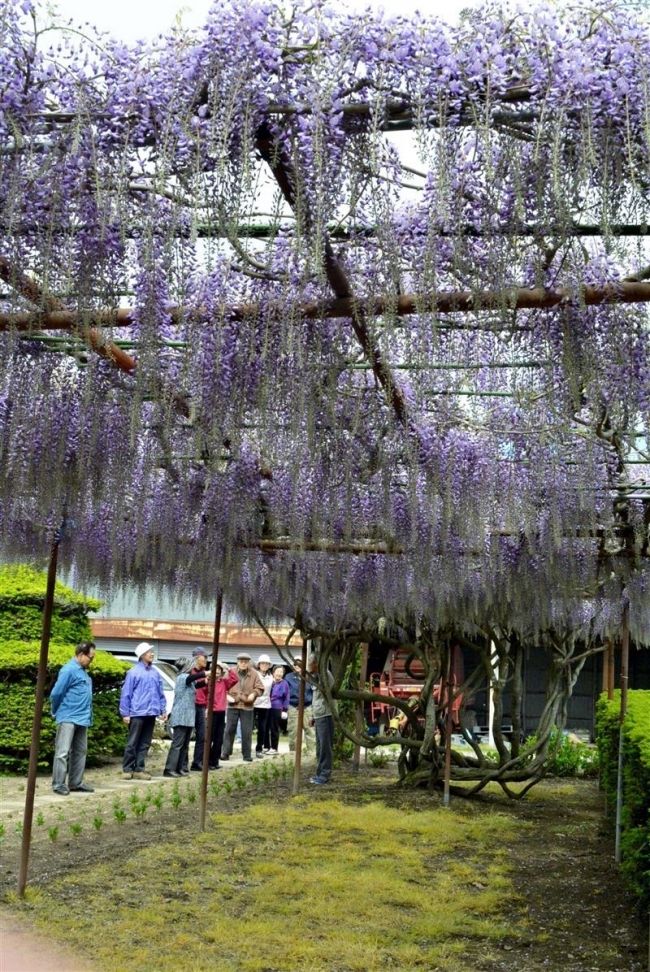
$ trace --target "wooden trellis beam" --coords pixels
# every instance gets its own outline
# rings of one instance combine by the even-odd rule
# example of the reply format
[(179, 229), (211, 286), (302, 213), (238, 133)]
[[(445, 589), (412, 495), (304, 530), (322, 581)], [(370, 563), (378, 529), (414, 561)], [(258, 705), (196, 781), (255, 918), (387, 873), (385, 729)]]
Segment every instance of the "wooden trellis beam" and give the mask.
[[(498, 291), (457, 291), (434, 294), (414, 294), (364, 299), (349, 297), (338, 297), (330, 300), (307, 302), (297, 305), (292, 314), (299, 319), (338, 318), (351, 317), (360, 311), (372, 317), (385, 315), (406, 316), (425, 313), (470, 314), (482, 311), (510, 311), (518, 309), (546, 310), (574, 302), (579, 306), (650, 303), (650, 283), (644, 281), (612, 282), (602, 286), (585, 285), (577, 289), (561, 288), (554, 289), (514, 287)], [(60, 330), (65, 331), (77, 330), (85, 324), (129, 327), (135, 323), (137, 310), (133, 306), (118, 309), (90, 310), (79, 313), (71, 310), (30, 311), (0, 314), (0, 331)], [(173, 323), (193, 319), (209, 321), (210, 317), (206, 308), (171, 305), (164, 309)], [(233, 304), (223, 309), (223, 318), (242, 322), (260, 317), (262, 310), (258, 304)], [(291, 311), (285, 303), (268, 304), (264, 311), (264, 315), (273, 314), (286, 318)]]

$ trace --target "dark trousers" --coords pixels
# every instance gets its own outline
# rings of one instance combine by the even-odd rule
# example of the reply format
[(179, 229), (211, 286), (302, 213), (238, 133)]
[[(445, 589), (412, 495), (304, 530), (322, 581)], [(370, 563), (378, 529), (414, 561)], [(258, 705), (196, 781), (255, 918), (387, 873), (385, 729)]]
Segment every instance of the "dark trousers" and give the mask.
[(279, 747), (279, 740), (283, 725), (286, 725), (286, 720), (282, 720), (282, 711), (279, 709), (271, 709), (270, 712), (269, 728), (270, 748), (277, 751)]
[(192, 726), (175, 726), (173, 729), (173, 737), (172, 742), (165, 765), (165, 771), (178, 772), (187, 765), (188, 757), (188, 753), (192, 730)]
[(144, 770), (145, 760), (152, 740), (156, 717), (152, 716), (131, 717), (128, 728), (128, 736), (123, 758), (123, 772), (138, 772)]
[(333, 755), (334, 721), (332, 715), (327, 715), (314, 720), (316, 740), (316, 755), (317, 759), (316, 776), (325, 780), (329, 780), (331, 775)]
[(213, 716), (211, 740), (209, 759), (209, 768), (218, 768), (223, 743), (226, 711), (214, 711)]
[(203, 756), (205, 736), (206, 718), (206, 707), (197, 705), (195, 713), (195, 741), (191, 769), (201, 769), (203, 764)]
[(229, 757), (232, 753), (238, 722), (241, 726), (241, 738), (242, 756), (244, 760), (251, 760), (252, 737), (254, 718), (254, 712), (252, 708), (248, 709), (229, 708), (226, 713), (226, 725), (222, 756)]
[(270, 736), (270, 730), (271, 708), (258, 708), (254, 710), (257, 726), (257, 733), (256, 752), (259, 753), (264, 749), (271, 749)]

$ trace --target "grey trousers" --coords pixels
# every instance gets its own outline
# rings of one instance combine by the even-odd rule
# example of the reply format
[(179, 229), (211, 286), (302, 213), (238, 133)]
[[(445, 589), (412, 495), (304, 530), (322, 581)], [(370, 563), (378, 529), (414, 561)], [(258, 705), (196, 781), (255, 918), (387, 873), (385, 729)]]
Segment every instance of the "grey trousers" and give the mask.
[(225, 730), (222, 754), (222, 758), (230, 756), (232, 752), (238, 723), (241, 727), (241, 742), (242, 756), (244, 760), (250, 760), (251, 756), (254, 713), (253, 709), (246, 710), (232, 707), (227, 709)]
[(87, 749), (87, 727), (67, 722), (61, 722), (57, 726), (53, 764), (53, 770), (52, 783), (53, 787), (61, 787), (66, 785), (66, 774), (68, 777), (68, 786), (72, 789), (81, 785), (85, 768)]

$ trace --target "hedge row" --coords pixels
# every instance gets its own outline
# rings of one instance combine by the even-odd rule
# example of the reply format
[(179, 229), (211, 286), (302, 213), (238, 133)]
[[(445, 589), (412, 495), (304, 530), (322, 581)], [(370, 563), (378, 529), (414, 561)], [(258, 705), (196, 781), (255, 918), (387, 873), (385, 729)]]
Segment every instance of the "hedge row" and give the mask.
[[(42, 605), (45, 597), (46, 583), (46, 574), (30, 565), (20, 564), (12, 564), (0, 566), (0, 609), (18, 604), (29, 604)], [(76, 612), (86, 614), (90, 611), (97, 611), (102, 602), (89, 598), (58, 582), (55, 586), (55, 611), (61, 611), (65, 613)]]
[[(635, 690), (628, 692), (628, 706), (623, 728), (623, 799), (621, 844), (622, 868), (632, 889), (645, 904), (650, 903), (650, 691)], [(615, 810), (620, 726), (620, 692), (616, 692), (611, 702), (603, 695), (597, 705), (596, 726), (601, 769), (601, 779), (611, 810)]]
[[(20, 772), (27, 769), (34, 710), (36, 673), (40, 646), (38, 642), (11, 642), (0, 645), (0, 771)], [(93, 707), (94, 723), (89, 733), (88, 761), (92, 763), (104, 757), (122, 752), (126, 738), (126, 728), (119, 716), (118, 706), (120, 689), (129, 666), (103, 651), (98, 651), (89, 670), (93, 680)], [(56, 725), (49, 712), (49, 706), (46, 701), (43, 717), (39, 758), (39, 766), (44, 769), (52, 766)], [(51, 690), (60, 669), (74, 654), (74, 648), (68, 645), (50, 644), (46, 694)]]

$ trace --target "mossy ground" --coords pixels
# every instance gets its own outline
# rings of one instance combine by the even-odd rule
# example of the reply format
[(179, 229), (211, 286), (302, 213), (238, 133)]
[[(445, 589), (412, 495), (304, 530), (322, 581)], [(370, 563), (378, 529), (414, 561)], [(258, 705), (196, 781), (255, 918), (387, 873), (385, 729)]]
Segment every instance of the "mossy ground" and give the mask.
[(367, 770), (356, 776), (339, 771), (336, 786), (309, 789), (292, 799), (286, 779), (239, 789), (211, 800), (208, 832), (197, 833), (197, 805), (149, 807), (144, 815), (119, 824), (108, 819), (100, 831), (35, 852), (35, 873), (28, 900), (19, 908), (54, 939), (68, 943), (106, 972), (237, 970), (245, 972), (351, 972), (355, 970), (429, 970), (533, 972), (542, 969), (560, 972), (629, 972), (643, 968), (643, 929), (622, 889), (607, 846), (599, 831), (600, 798), (594, 783), (543, 783), (521, 803), (509, 803), (495, 793), (475, 801), (455, 800), (450, 810), (441, 808), (438, 794), (413, 793), (395, 788), (389, 770)]

